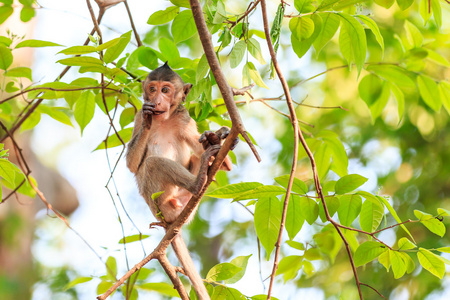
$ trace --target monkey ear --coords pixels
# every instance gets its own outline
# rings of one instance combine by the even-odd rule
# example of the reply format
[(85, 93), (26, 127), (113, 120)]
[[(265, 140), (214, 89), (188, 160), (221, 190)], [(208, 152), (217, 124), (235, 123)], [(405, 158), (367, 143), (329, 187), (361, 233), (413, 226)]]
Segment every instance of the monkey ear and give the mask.
[(184, 102), (193, 85), (189, 83), (188, 83), (184, 85), (183, 90), (184, 95), (183, 96), (183, 100)]

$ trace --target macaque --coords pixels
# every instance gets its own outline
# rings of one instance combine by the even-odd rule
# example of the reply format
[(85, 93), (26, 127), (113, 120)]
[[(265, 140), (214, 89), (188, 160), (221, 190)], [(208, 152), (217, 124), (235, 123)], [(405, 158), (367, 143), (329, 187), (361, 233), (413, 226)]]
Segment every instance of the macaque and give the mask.
[[(220, 149), (222, 140), (228, 136), (229, 130), (226, 126), (215, 132), (208, 131), (200, 135), (195, 122), (189, 115), (188, 110), (182, 105), (193, 84), (185, 84), (179, 75), (166, 64), (152, 71), (143, 82), (143, 94), (144, 102), (141, 110), (136, 114), (135, 125), (126, 155), (127, 167), (135, 174), (139, 190), (157, 219), (166, 223), (174, 223), (193, 195), (199, 194), (207, 180), (207, 172), (212, 159)], [(210, 299), (201, 279), (195, 269), (187, 249), (179, 233), (173, 240), (172, 245), (178, 257), (193, 285), (200, 299)], [(220, 169), (231, 170), (231, 160), (227, 156)], [(159, 192), (164, 192), (153, 201), (152, 195)], [(194, 270), (193, 278), (190, 270)]]

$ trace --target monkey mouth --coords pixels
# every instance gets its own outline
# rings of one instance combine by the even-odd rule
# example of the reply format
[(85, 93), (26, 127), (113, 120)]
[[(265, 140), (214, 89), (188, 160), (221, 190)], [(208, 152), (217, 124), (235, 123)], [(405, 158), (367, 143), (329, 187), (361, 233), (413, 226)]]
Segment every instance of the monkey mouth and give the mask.
[(153, 115), (160, 115), (166, 112), (164, 111), (155, 111), (154, 110)]

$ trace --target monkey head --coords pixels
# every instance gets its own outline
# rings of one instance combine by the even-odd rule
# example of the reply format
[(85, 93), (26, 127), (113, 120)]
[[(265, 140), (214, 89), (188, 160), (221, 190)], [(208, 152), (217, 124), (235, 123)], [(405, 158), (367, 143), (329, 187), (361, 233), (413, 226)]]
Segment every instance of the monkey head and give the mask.
[(185, 84), (180, 76), (170, 68), (166, 62), (163, 66), (157, 68), (151, 72), (149, 74), (143, 83), (144, 99), (144, 110), (153, 116), (151, 117), (158, 120), (167, 120), (177, 108), (181, 102), (185, 101), (186, 97), (192, 86), (192, 84)]

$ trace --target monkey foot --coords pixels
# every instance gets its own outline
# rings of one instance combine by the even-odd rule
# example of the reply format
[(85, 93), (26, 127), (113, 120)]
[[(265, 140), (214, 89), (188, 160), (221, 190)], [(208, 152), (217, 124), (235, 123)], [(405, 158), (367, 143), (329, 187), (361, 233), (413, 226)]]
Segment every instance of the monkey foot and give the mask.
[(161, 227), (166, 229), (168, 226), (168, 224), (166, 222), (162, 221), (157, 221), (159, 222), (154, 222), (150, 223), (149, 228), (152, 229), (157, 227)]

